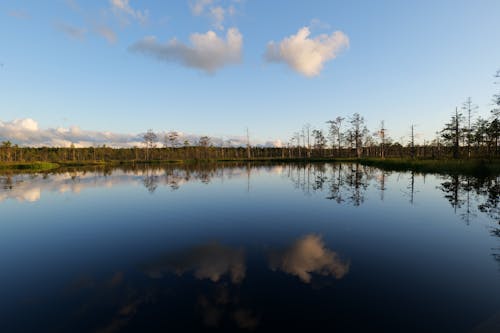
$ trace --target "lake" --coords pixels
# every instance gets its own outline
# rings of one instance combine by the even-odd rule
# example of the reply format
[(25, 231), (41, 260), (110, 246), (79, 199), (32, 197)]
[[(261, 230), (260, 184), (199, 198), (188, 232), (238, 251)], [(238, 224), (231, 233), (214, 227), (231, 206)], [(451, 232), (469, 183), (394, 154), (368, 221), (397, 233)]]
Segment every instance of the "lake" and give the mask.
[(0, 331), (5, 332), (148, 332), (217, 330), (224, 331), (283, 331), (293, 329), (308, 331), (433, 332), (500, 332), (500, 177), (482, 178), (391, 172), (355, 164), (219, 164), (177, 166), (70, 169), (40, 174), (0, 175)]

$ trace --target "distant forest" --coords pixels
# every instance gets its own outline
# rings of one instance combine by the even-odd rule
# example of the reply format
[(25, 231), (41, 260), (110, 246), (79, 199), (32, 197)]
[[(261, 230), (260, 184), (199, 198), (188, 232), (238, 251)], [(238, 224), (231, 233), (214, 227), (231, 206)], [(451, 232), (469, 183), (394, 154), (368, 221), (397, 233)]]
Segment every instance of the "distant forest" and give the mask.
[[(493, 108), (488, 119), (475, 116), (476, 107), (469, 96), (460, 108), (456, 108), (450, 119), (436, 135), (434, 139), (422, 144), (415, 143), (415, 126), (411, 125), (410, 138), (407, 143), (394, 142), (388, 135), (383, 120), (375, 131), (369, 131), (362, 116), (356, 112), (350, 118), (339, 117), (326, 121), (329, 130), (314, 129), (308, 124), (292, 135), (286, 146), (269, 148), (251, 146), (249, 138), (245, 147), (234, 147), (214, 146), (210, 137), (202, 135), (197, 142), (181, 141), (178, 132), (169, 132), (162, 138), (150, 129), (143, 136), (143, 143), (142, 147), (124, 148), (114, 148), (105, 146), (80, 148), (72, 146), (68, 148), (38, 147), (20, 147), (8, 140), (0, 144), (0, 162), (30, 162), (41, 161), (58, 162), (125, 161), (211, 160), (272, 159), (316, 159), (339, 158), (404, 158), (433, 159), (452, 158), (456, 159), (489, 158), (498, 158), (500, 154), (499, 140), (500, 134), (500, 92), (493, 96)], [(494, 77), (500, 80), (500, 69)], [(160, 148), (159, 142), (163, 142)]]

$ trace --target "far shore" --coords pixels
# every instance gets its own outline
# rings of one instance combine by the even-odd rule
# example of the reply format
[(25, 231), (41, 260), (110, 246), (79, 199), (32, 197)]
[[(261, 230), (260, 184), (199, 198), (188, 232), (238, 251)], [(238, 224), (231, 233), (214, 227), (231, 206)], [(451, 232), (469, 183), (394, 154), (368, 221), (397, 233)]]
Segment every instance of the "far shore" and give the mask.
[(419, 159), (397, 158), (316, 158), (242, 158), (238, 159), (201, 159), (179, 160), (134, 160), (118, 161), (114, 160), (108, 161), (84, 161), (26, 162), (0, 162), (0, 173), (27, 173), (52, 171), (63, 168), (96, 167), (130, 166), (139, 165), (153, 165), (158, 166), (176, 164), (189, 164), (226, 163), (303, 163), (319, 163), (323, 162), (334, 163), (338, 162), (349, 163), (356, 163), (367, 166), (371, 166), (390, 171), (411, 171), (421, 173), (456, 174), (477, 175), (488, 175), (492, 176), (500, 175), (500, 159), (474, 159), (470, 160), (462, 159)]

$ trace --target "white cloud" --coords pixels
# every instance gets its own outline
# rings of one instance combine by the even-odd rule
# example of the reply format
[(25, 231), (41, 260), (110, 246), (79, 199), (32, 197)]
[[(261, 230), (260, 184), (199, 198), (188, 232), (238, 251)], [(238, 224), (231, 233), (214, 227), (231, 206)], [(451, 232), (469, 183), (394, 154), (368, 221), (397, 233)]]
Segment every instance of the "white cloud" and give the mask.
[(277, 43), (273, 41), (269, 42), (267, 48), (265, 55), (265, 59), (270, 62), (281, 62), (285, 63), (291, 68), (297, 72), (308, 77), (318, 76), (326, 62), (335, 58), (343, 50), (349, 46), (349, 37), (340, 31), (335, 31), (330, 35), (322, 34), (314, 38), (310, 38), (310, 29), (307, 27), (303, 27), (294, 35), (284, 38), (281, 42)]
[(242, 51), (243, 37), (237, 28), (231, 28), (227, 30), (226, 39), (220, 38), (214, 31), (209, 31), (205, 34), (195, 33), (190, 36), (191, 45), (187, 45), (174, 39), (164, 44), (158, 42), (154, 36), (144, 38), (131, 46), (129, 50), (140, 52), (166, 62), (177, 62), (185, 66), (202, 70), (209, 73), (213, 73), (217, 70), (228, 65), (240, 63), (242, 58)]
[(147, 23), (149, 16), (148, 10), (144, 10), (142, 11), (133, 9), (130, 5), (128, 0), (109, 0), (111, 5), (112, 10), (114, 13), (116, 15), (124, 21), (123, 14), (136, 20), (143, 24)]
[(108, 146), (123, 147), (132, 147), (136, 142), (139, 146), (142, 140), (140, 135), (120, 134), (83, 130), (76, 126), (65, 128), (58, 128), (40, 129), (37, 122), (29, 118), (24, 119), (18, 119), (6, 122), (0, 122), (0, 141), (9, 140), (16, 144), (23, 146), (35, 146), (68, 147), (72, 144), (78, 147), (107, 144)]
[[(114, 133), (107, 131), (91, 131), (82, 129), (76, 126), (41, 129), (36, 121), (30, 118), (0, 122), (0, 142), (8, 140), (15, 144), (22, 146), (27, 146), (40, 147), (44, 146), (51, 147), (69, 147), (73, 144), (76, 147), (81, 147), (100, 146), (105, 145), (111, 147), (144, 147), (143, 133), (133, 134)], [(211, 142), (214, 146), (237, 147), (242, 147), (246, 146), (246, 138), (242, 136), (234, 136), (225, 138), (211, 137)], [(179, 136), (178, 141), (181, 146), (186, 140), (192, 145), (196, 144), (202, 135), (197, 135), (178, 132)], [(164, 137), (168, 133), (165, 131), (157, 132), (158, 140), (155, 144), (159, 147), (163, 146)], [(273, 141), (265, 142), (265, 146), (274, 146)], [(257, 146), (263, 146), (258, 142), (252, 143)]]
[(74, 26), (63, 23), (59, 23), (55, 25), (56, 29), (62, 32), (70, 37), (75, 39), (82, 40), (84, 39), (87, 32), (87, 30), (83, 28), (79, 28)]

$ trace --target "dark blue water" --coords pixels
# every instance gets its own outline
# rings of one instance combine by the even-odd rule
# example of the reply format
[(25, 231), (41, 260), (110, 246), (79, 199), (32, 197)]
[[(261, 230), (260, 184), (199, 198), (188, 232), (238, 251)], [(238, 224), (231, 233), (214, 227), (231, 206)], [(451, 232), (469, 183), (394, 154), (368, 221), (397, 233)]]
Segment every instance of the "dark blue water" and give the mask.
[(309, 331), (462, 332), (500, 332), (500, 177), (481, 178), (389, 172), (353, 164), (330, 164), (296, 165), (285, 164), (264, 166), (252, 165), (73, 170), (50, 174), (0, 176), (0, 332), (148, 332), (217, 330), (224, 331), (277, 331), (294, 329)]

